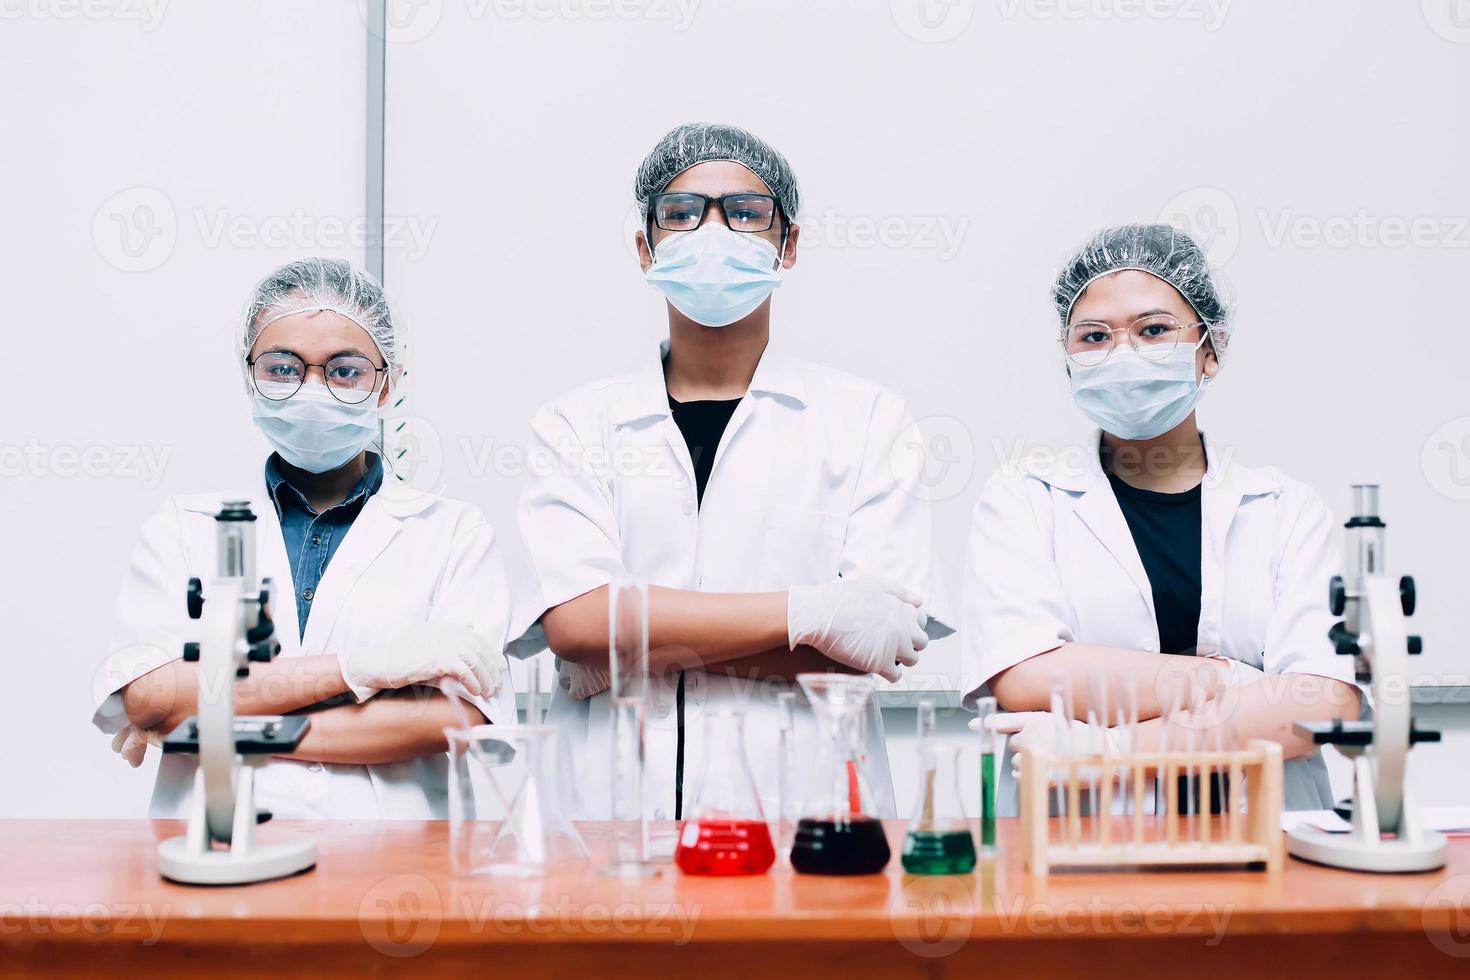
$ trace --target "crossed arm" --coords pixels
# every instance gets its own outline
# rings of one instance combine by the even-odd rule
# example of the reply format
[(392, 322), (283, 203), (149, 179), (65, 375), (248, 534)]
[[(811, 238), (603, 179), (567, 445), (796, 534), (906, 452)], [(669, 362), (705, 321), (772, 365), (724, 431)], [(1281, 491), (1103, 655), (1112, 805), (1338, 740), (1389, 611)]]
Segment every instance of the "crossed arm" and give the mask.
[[(1098, 670), (1111, 682), (1136, 683), (1138, 699), (1139, 737), (1142, 748), (1157, 748), (1162, 734), (1166, 700), (1177, 679), (1188, 679), (1194, 688), (1210, 689), (1221, 682), (1209, 674), (1232, 668), (1213, 658), (1180, 656), (1069, 642), (1017, 664), (996, 675), (990, 682), (999, 704), (1007, 711), (1050, 711), (1050, 676), (1059, 671), (1078, 679)], [(1289, 672), (1240, 681), (1234, 699), (1221, 699), (1199, 710), (1201, 724), (1219, 722), (1230, 725), (1240, 741), (1263, 737), (1280, 743), (1287, 758), (1310, 754), (1317, 747), (1294, 729), (1295, 722), (1357, 719), (1361, 708), (1361, 695), (1357, 687), (1337, 679), (1305, 673)], [(1085, 720), (1089, 704), (1088, 684), (1073, 683), (1074, 715)]]
[[(367, 765), (391, 763), (445, 751), (447, 746), (442, 730), (462, 724), (457, 708), (439, 691), (417, 686), (384, 692), (361, 704), (338, 701), (348, 690), (334, 655), (281, 658), (253, 666), (249, 676), (235, 683), (235, 706), (238, 715), (310, 714), (311, 727), (301, 744), (289, 757), (314, 762)], [(177, 659), (137, 678), (123, 689), (123, 704), (130, 724), (141, 730), (167, 733), (198, 710), (198, 665)], [(464, 705), (480, 721), (484, 717), (473, 705)]]
[[(790, 681), (800, 672), (856, 672), (808, 646), (788, 647), (787, 593), (710, 593), (655, 587), (648, 589), (650, 670), (659, 674), (692, 668), (752, 679), (778, 678)], [(544, 614), (542, 622), (550, 648), (559, 658), (585, 667), (608, 667), (608, 588), (603, 586), (555, 606)]]

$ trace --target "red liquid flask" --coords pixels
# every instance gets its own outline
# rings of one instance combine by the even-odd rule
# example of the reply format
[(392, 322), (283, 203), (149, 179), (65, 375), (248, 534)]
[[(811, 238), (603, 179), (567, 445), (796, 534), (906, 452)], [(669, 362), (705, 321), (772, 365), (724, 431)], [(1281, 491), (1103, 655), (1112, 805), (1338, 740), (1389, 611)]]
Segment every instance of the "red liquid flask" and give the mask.
[(694, 875), (726, 876), (759, 874), (768, 870), (775, 861), (775, 850), (767, 824), (761, 820), (735, 820), (715, 818), (685, 821), (674, 860), (683, 872)]
[(762, 874), (773, 865), (776, 855), (771, 835), (763, 814), (746, 755), (742, 712), (737, 708), (727, 708), (706, 714), (704, 724), (705, 747), (691, 816), (683, 823), (674, 862), (687, 874), (719, 876)]

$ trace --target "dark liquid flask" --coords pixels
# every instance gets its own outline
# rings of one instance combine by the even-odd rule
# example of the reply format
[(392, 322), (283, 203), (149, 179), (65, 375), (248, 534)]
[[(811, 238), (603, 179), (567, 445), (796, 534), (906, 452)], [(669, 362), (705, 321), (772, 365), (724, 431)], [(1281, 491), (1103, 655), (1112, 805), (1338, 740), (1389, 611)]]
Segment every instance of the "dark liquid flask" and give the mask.
[(692, 816), (683, 822), (674, 862), (687, 874), (721, 876), (761, 874), (771, 868), (776, 856), (773, 841), (762, 811), (745, 752), (743, 713), (733, 708), (705, 715), (705, 749)]
[(800, 820), (797, 825), (790, 858), (793, 868), (800, 873), (835, 875), (860, 875), (880, 872), (892, 857), (883, 824), (865, 810), (873, 796), (864, 765), (865, 717), (875, 682), (866, 676), (817, 673), (798, 675), (797, 680), (810, 703), (816, 719), (819, 740)]

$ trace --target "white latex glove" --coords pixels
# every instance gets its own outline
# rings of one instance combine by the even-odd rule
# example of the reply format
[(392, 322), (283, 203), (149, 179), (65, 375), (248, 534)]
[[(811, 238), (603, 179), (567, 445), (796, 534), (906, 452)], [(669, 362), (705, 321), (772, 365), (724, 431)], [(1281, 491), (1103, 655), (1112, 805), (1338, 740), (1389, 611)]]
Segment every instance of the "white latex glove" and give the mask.
[(1211, 665), (1218, 665), (1219, 673), (1227, 685), (1238, 687), (1254, 683), (1261, 680), (1265, 675), (1263, 671), (1244, 662), (1221, 654), (1217, 654), (1205, 658)]
[(816, 586), (794, 587), (788, 592), (788, 636), (791, 649), (803, 644), (814, 647), (831, 659), (865, 673), (875, 673), (892, 682), (899, 679), (902, 666), (913, 666), (929, 640), (925, 632), (928, 617), (920, 608), (922, 599), (901, 587), (877, 579), (851, 578)]
[(114, 736), (111, 743), (111, 749), (133, 768), (139, 768), (144, 760), (147, 748), (150, 744), (161, 745), (162, 739), (161, 733), (140, 729), (130, 725), (124, 725)]
[(570, 695), (574, 701), (584, 701), (600, 693), (610, 690), (611, 684), (610, 672), (606, 669), (567, 663)]
[(339, 667), (343, 677), (359, 702), (365, 701), (378, 691), (429, 683), (448, 676), (457, 680), (474, 696), (489, 698), (499, 692), (502, 683), (500, 662), (504, 658), (470, 624), (459, 622), (432, 622), (407, 628), (381, 642), (338, 654)]

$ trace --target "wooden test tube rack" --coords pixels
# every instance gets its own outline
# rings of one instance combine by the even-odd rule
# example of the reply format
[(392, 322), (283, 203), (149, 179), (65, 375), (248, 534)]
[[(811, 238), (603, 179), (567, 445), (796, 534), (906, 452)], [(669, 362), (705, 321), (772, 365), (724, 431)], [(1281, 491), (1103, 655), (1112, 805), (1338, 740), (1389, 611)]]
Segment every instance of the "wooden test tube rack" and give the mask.
[[(1219, 752), (1158, 752), (1117, 755), (1055, 755), (1031, 749), (1022, 751), (1020, 815), (1023, 859), (1030, 873), (1044, 875), (1054, 868), (1108, 868), (1232, 866), (1258, 866), (1268, 871), (1279, 871), (1285, 856), (1280, 821), (1283, 804), (1282, 756), (1280, 743), (1254, 739), (1243, 749)], [(1179, 812), (1178, 777), (1192, 773), (1199, 778), (1200, 815), (1188, 820)], [(1049, 804), (1059, 790), (1048, 774), (1064, 772), (1060, 788), (1067, 801), (1059, 839), (1052, 840)], [(1163, 812), (1144, 814), (1145, 788), (1149, 777), (1163, 780)], [(1079, 811), (1083, 786), (1093, 784), (1096, 772), (1099, 795), (1095, 812), (1085, 823)], [(1112, 815), (1117, 778), (1132, 795), (1131, 813), (1124, 817)], [(1213, 799), (1213, 772), (1227, 777), (1225, 798), (1217, 818), (1210, 817)], [(1245, 786), (1245, 809), (1240, 808), (1241, 786)]]

